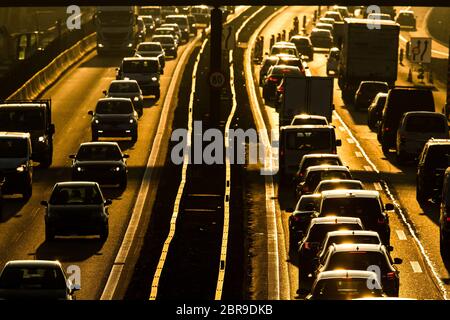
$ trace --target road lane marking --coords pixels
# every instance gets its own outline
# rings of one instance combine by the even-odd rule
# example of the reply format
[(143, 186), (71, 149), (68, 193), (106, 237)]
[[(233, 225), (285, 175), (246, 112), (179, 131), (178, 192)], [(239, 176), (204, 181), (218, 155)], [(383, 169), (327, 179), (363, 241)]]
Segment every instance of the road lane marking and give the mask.
[(373, 184), (376, 191), (382, 191), (382, 187), (380, 183), (378, 182), (377, 182), (373, 183)]
[(363, 166), (364, 170), (369, 172), (373, 171), (373, 168), (370, 166)]
[(421, 273), (423, 272), (421, 267), (419, 263), (416, 261), (410, 261), (411, 266), (415, 274), (416, 273)]
[(347, 142), (350, 144), (354, 144), (356, 142), (351, 138), (347, 138)]
[(360, 158), (364, 157), (363, 156), (361, 152), (355, 152), (356, 157)]
[(405, 241), (403, 240), (407, 240), (407, 239), (406, 235), (403, 230), (396, 230), (396, 233), (399, 239), (400, 240)]
[(339, 126), (339, 130), (342, 132), (346, 131), (344, 130), (346, 129), (342, 126)]

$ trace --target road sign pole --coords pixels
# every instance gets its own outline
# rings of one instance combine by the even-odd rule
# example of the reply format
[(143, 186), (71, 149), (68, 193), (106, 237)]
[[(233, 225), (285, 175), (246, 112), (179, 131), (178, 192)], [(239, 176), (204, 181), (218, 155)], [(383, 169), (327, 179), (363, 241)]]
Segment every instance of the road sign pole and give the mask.
[[(211, 12), (211, 24), (210, 63), (210, 75), (221, 73), (222, 61), (222, 11), (216, 6)], [(212, 126), (218, 125), (220, 117), (220, 87), (214, 86), (210, 83), (210, 104), (209, 108), (210, 122)]]

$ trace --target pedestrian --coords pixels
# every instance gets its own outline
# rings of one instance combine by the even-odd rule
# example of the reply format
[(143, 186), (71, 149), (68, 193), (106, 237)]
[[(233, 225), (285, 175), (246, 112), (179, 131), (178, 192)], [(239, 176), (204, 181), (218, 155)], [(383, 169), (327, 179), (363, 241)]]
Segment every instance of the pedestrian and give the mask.
[(277, 37), (276, 41), (279, 42), (281, 41), (281, 34), (279, 33), (277, 33)]
[(400, 49), (399, 57), (399, 61), (401, 66), (403, 66), (403, 62), (404, 52), (403, 48)]
[(272, 33), (270, 40), (270, 49), (271, 49), (275, 42), (275, 37)]
[(283, 40), (281, 41), (286, 41), (286, 30), (282, 30), (282, 38)]
[(295, 17), (294, 18), (294, 33), (297, 34), (299, 33), (299, 20), (297, 16)]

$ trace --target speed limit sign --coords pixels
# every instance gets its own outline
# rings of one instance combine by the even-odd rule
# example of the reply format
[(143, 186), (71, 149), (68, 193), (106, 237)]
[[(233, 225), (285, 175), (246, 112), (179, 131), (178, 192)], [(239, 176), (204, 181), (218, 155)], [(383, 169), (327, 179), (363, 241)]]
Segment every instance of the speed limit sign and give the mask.
[(211, 86), (215, 88), (220, 88), (224, 85), (225, 81), (225, 76), (220, 72), (214, 72), (210, 74), (209, 81)]

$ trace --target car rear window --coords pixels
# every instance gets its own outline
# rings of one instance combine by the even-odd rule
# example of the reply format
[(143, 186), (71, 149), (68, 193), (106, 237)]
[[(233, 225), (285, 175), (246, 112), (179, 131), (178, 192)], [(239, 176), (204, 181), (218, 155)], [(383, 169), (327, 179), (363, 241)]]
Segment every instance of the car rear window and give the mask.
[(292, 125), (327, 125), (328, 123), (326, 119), (314, 118), (294, 118)]
[(162, 44), (174, 44), (174, 40), (173, 37), (170, 36), (166, 37), (162, 37), (154, 36), (152, 39), (152, 41), (159, 42)]
[(272, 55), (281, 54), (297, 55), (296, 49), (295, 49), (291, 47), (272, 47), (271, 53)]
[(320, 182), (320, 181), (324, 180), (341, 179), (350, 179), (352, 178), (349, 172), (338, 170), (325, 170), (323, 171), (313, 171), (309, 173), (306, 179), (306, 184), (311, 187), (312, 190), (316, 190), (315, 189)]
[(447, 120), (443, 117), (422, 115), (420, 116), (412, 116), (407, 118), (407, 122), (405, 128), (406, 131), (411, 132), (444, 132), (447, 130), (446, 123)]
[(84, 161), (91, 161), (112, 160), (121, 160), (122, 156), (120, 150), (116, 146), (110, 145), (84, 145), (80, 147), (80, 148), (76, 156), (77, 160)]
[(311, 209), (316, 210), (318, 209), (319, 202), (319, 198), (313, 197), (302, 197), (299, 202), (296, 208), (296, 211), (311, 211)]
[(159, 71), (158, 62), (157, 60), (129, 60), (123, 62), (122, 69), (124, 73), (156, 73)]
[(369, 270), (368, 268), (375, 265), (379, 267), (383, 273), (387, 272), (390, 268), (389, 268), (387, 260), (385, 256), (382, 252), (366, 251), (353, 251), (349, 252), (337, 252), (332, 255), (326, 268), (326, 271), (336, 270), (340, 269), (349, 270)]
[(377, 198), (344, 197), (342, 198), (331, 198), (323, 199), (320, 211), (320, 216), (347, 216), (360, 218), (363, 223), (366, 227), (374, 227), (377, 223), (378, 219), (382, 216), (382, 209)]
[(278, 67), (274, 67), (270, 73), (271, 77), (272, 75), (275, 76), (302, 76), (303, 74), (300, 69), (299, 67), (295, 67), (289, 66), (291, 67), (276, 66)]
[(301, 170), (302, 169), (301, 173), (303, 174), (306, 172), (307, 168), (311, 166), (324, 165), (342, 165), (342, 163), (339, 158), (329, 158), (325, 157), (317, 158), (310, 157), (312, 158), (306, 158), (303, 163), (302, 166)]
[(311, 242), (322, 242), (328, 232), (342, 230), (361, 230), (361, 228), (359, 224), (353, 223), (330, 223), (328, 224), (314, 224), (311, 229), (308, 236), (308, 241)]
[(362, 85), (361, 88), (362, 93), (373, 93), (384, 92), (388, 92), (388, 86), (383, 84), (366, 83)]
[(7, 289), (11, 290), (24, 289), (35, 289), (46, 290), (59, 289), (66, 290), (66, 281), (61, 270), (55, 268), (33, 267), (7, 267), (3, 272), (0, 279), (0, 289)]
[(0, 130), (5, 131), (11, 131), (28, 132), (31, 130), (42, 130), (45, 124), (44, 116), (44, 112), (42, 109), (26, 108), (19, 108), (15, 109), (9, 108), (0, 108)]
[(26, 158), (28, 155), (28, 147), (27, 140), (22, 138), (18, 139), (14, 138), (9, 139), (7, 138), (1, 138), (0, 141), (0, 158)]
[(331, 130), (310, 131), (306, 131), (288, 132), (286, 135), (286, 148), (292, 150), (302, 150), (304, 151), (311, 150), (330, 149), (332, 142)]
[(112, 100), (104, 101), (106, 100), (102, 101), (98, 101), (96, 108), (96, 113), (101, 114), (129, 114), (133, 112), (133, 107), (131, 101), (121, 100)]
[(325, 243), (320, 247), (327, 247), (331, 245), (332, 244), (355, 244), (359, 243), (364, 244), (380, 244), (380, 240), (379, 238), (375, 236), (363, 235), (349, 235), (347, 236), (333, 236), (329, 237), (327, 243)]
[(114, 82), (113, 84), (112, 82), (109, 88), (109, 92), (132, 93), (136, 93), (139, 92), (139, 86), (137, 83), (133, 82)]
[(161, 51), (161, 46), (157, 44), (140, 44), (138, 47), (138, 51)]
[(425, 163), (426, 167), (431, 168), (447, 168), (450, 164), (450, 145), (432, 145), (434, 146), (430, 146), (426, 155)]
[(53, 192), (50, 199), (50, 204), (57, 205), (75, 205), (98, 204), (102, 204), (102, 198), (99, 192), (95, 187), (91, 186), (81, 186), (79, 187), (71, 186), (69, 187), (57, 187)]

